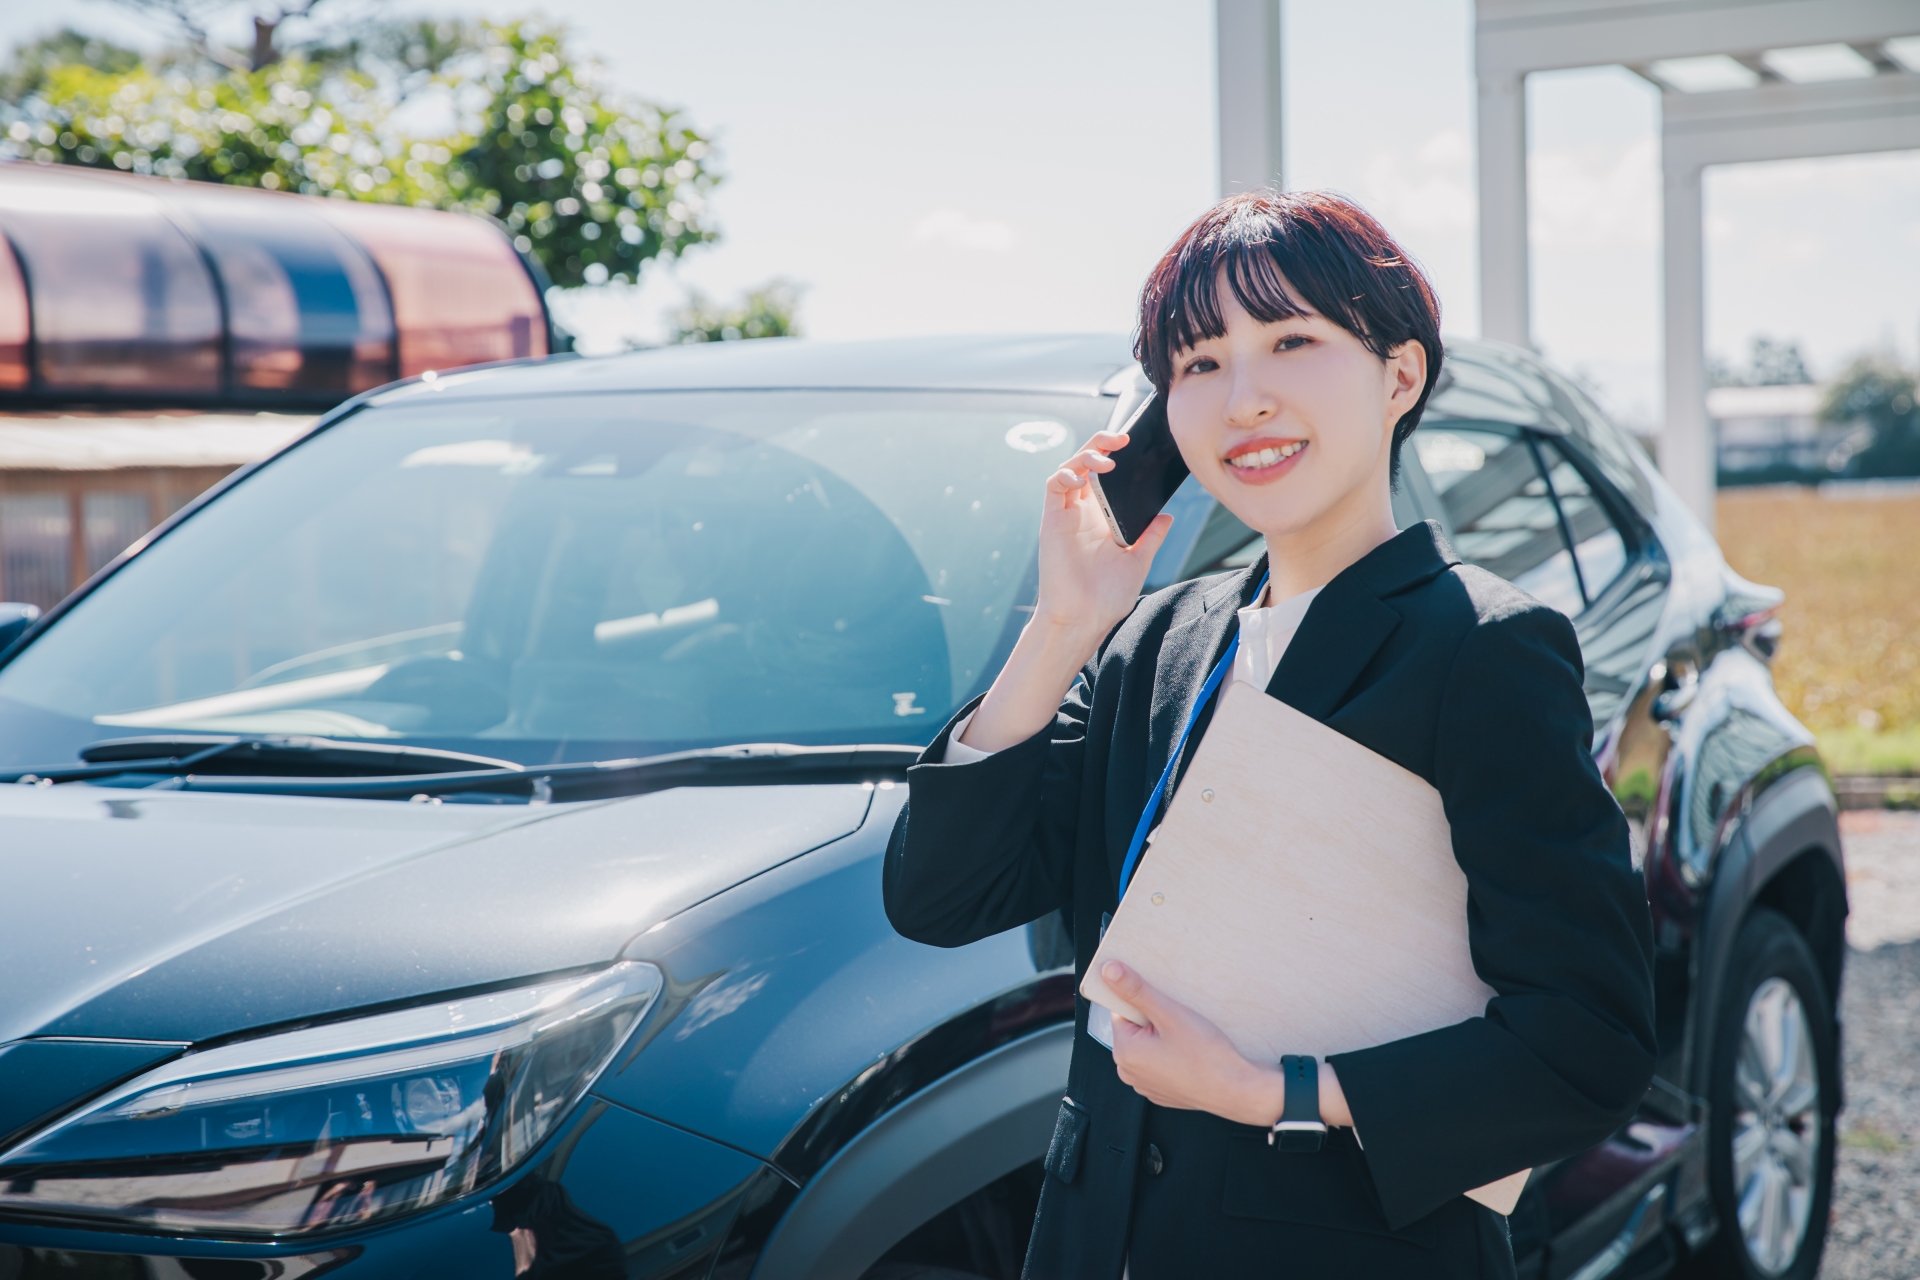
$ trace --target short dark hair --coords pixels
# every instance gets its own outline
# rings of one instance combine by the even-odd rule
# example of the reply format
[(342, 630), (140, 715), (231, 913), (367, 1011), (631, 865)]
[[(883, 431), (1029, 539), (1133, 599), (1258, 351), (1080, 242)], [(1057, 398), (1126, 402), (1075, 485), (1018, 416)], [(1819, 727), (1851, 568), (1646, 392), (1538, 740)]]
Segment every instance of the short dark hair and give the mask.
[(1400, 447), (1416, 427), (1439, 377), (1443, 354), (1438, 301), (1426, 276), (1373, 216), (1349, 200), (1328, 192), (1278, 193), (1261, 189), (1224, 199), (1191, 224), (1165, 253), (1142, 287), (1135, 355), (1158, 391), (1164, 395), (1171, 381), (1174, 354), (1204, 339), (1224, 336), (1226, 324), (1216, 292), (1216, 279), (1222, 267), (1237, 300), (1258, 320), (1273, 323), (1305, 314), (1301, 303), (1351, 333), (1382, 360), (1408, 340), (1420, 342), (1427, 355), (1426, 381), (1418, 401), (1394, 426), (1391, 463), (1397, 475)]

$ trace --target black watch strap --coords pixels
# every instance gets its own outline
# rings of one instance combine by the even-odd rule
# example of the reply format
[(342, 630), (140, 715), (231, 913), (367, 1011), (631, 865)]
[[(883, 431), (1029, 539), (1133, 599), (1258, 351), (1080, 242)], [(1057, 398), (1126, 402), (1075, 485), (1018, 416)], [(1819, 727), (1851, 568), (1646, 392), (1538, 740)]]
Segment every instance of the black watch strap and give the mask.
[(1327, 1128), (1320, 1116), (1317, 1060), (1313, 1056), (1287, 1055), (1280, 1061), (1285, 1084), (1283, 1112), (1269, 1133), (1269, 1143), (1284, 1152), (1317, 1152), (1322, 1148)]

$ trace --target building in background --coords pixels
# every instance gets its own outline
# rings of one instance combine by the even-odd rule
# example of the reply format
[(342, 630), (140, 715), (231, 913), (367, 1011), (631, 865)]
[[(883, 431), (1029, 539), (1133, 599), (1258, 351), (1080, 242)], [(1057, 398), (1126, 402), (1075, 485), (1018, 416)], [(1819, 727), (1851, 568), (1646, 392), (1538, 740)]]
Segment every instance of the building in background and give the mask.
[(145, 533), (237, 467), (260, 459), (308, 428), (312, 417), (274, 414), (232, 415), (157, 412), (119, 415), (0, 415), (0, 596), (46, 608), (105, 565)]
[(0, 164), (0, 599), (50, 606), (162, 519), (233, 468), (261, 458), (302, 430), (315, 413), (395, 378), (468, 365), (548, 354), (554, 344), (540, 281), (503, 232), (488, 221), (466, 215), (22, 163)]
[(1823, 449), (1823, 430), (1817, 418), (1823, 388), (1811, 383), (1784, 385), (1722, 386), (1707, 392), (1707, 412), (1715, 431), (1718, 469), (1723, 476), (1773, 471), (1783, 467), (1805, 472), (1823, 469), (1832, 441)]

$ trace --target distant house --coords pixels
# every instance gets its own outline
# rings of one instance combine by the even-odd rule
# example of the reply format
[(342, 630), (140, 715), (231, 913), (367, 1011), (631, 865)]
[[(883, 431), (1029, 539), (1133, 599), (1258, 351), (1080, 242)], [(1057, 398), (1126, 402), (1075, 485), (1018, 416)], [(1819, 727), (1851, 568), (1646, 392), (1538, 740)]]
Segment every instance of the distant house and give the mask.
[(50, 607), (151, 529), (237, 467), (263, 458), (308, 428), (313, 417), (263, 413), (248, 415), (147, 412), (110, 415), (37, 414), (0, 416), (0, 598)]
[(494, 223), (465, 215), (19, 162), (0, 164), (0, 598), (50, 606), (144, 533), (234, 467), (262, 458), (308, 424), (314, 414), (374, 386), (431, 370), (549, 354), (553, 334), (535, 271)]
[(1848, 434), (1846, 429), (1823, 426), (1816, 418), (1824, 388), (1814, 384), (1717, 387), (1708, 392), (1707, 409), (1716, 431), (1719, 469), (1724, 478), (1763, 474), (1784, 476), (1789, 471), (1812, 473), (1828, 471), (1830, 457)]

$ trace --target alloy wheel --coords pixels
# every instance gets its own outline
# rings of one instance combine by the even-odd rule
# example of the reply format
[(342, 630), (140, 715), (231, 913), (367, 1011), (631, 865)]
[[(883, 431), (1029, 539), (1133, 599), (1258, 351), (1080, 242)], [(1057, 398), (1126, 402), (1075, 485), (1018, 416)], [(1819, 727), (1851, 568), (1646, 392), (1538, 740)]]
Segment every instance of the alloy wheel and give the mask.
[(1781, 1275), (1795, 1262), (1806, 1234), (1815, 1195), (1822, 1126), (1819, 1071), (1811, 1027), (1799, 994), (1786, 979), (1773, 976), (1760, 984), (1749, 999), (1734, 1075), (1735, 1111), (1732, 1128), (1732, 1169), (1739, 1227), (1748, 1257), (1766, 1275)]

